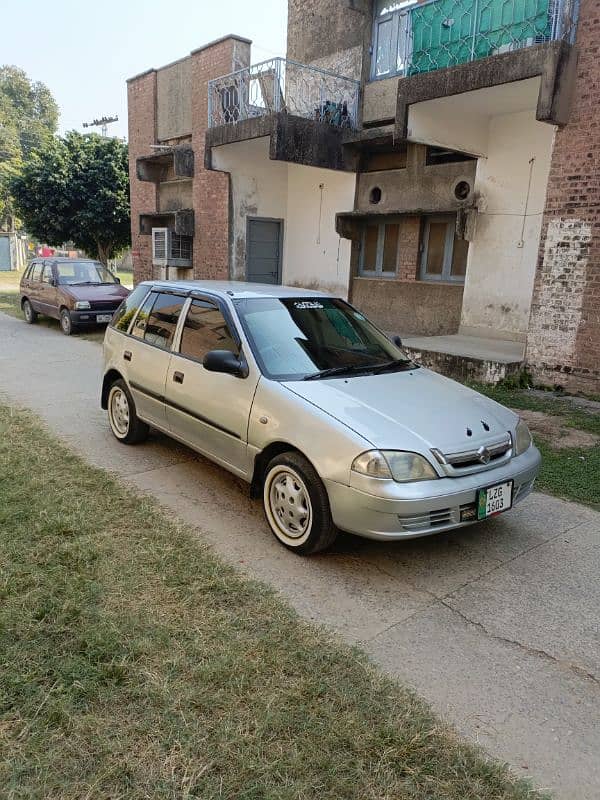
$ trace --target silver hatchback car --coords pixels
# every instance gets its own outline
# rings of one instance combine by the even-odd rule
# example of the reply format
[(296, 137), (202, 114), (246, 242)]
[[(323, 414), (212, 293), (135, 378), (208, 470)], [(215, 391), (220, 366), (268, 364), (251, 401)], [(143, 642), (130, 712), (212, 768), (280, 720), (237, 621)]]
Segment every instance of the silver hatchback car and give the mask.
[(459, 384), (418, 365), (352, 306), (328, 294), (300, 289), (233, 282), (197, 282), (149, 282), (138, 285), (116, 312), (104, 339), (104, 372), (101, 400), (116, 439), (129, 444), (145, 439), (151, 426), (188, 445), (247, 481), (254, 496), (262, 496), (266, 518), (277, 540), (297, 553), (310, 555), (332, 544), (339, 529), (373, 539), (400, 540), (458, 528), (511, 509), (531, 491), (541, 462), (526, 424), (512, 411)]

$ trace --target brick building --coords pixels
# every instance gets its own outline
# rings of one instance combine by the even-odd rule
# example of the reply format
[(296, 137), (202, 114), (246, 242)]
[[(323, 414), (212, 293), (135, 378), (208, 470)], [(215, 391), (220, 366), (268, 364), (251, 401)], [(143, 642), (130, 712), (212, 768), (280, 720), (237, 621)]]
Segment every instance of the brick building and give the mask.
[(213, 278), (227, 278), (229, 269), (229, 192), (227, 175), (209, 171), (204, 168), (204, 145), (207, 126), (208, 103), (207, 86), (210, 79), (249, 65), (250, 42), (240, 37), (229, 36), (199, 48), (186, 57), (158, 69), (151, 69), (128, 80), (129, 149), (131, 188), (132, 248), (135, 280), (177, 276)]
[[(151, 227), (193, 234), (193, 274), (290, 283), (345, 293), (388, 331), (398, 332), (423, 361), (452, 374), (495, 380), (527, 365), (543, 382), (600, 391), (600, 280), (598, 252), (599, 132), (597, 46), (600, 14), (597, 0), (539, 0), (535, 3), (462, 0), (288, 0), (288, 57), (250, 65), (250, 43), (234, 36), (201, 49), (185, 60), (129, 81), (132, 158), (132, 204), (137, 276), (151, 274)], [(160, 121), (165, 98), (172, 118), (185, 106), (168, 85), (185, 95), (186, 73), (197, 69), (188, 131), (167, 129)], [(194, 177), (182, 172), (192, 158)], [(155, 116), (146, 110), (153, 91)], [(140, 124), (141, 113), (150, 113), (150, 123)], [(179, 191), (178, 209), (171, 198)]]

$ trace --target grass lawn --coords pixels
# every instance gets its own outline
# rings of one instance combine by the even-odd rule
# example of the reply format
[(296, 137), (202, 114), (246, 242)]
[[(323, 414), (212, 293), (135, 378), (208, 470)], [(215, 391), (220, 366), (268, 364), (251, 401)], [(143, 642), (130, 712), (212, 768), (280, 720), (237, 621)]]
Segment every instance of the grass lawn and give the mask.
[[(555, 495), (587, 504), (600, 510), (600, 443), (585, 447), (565, 447), (561, 445), (561, 438), (540, 433), (536, 434), (534, 429), (534, 439), (543, 456), (542, 468), (536, 484), (537, 489)], [(600, 414), (575, 407), (567, 398), (559, 398), (549, 394), (546, 398), (541, 393), (520, 389), (475, 385), (474, 388), (495, 400), (518, 411), (523, 410), (543, 413), (554, 419), (557, 426), (600, 436)]]
[(378, 674), (361, 653), (342, 645), (302, 621), (269, 588), (242, 577), (218, 560), (193, 532), (167, 518), (152, 501), (119, 485), (107, 472), (90, 467), (45, 431), (31, 415), (0, 407), (0, 785), (2, 797), (25, 799), (163, 798), (321, 800), (531, 800), (541, 797), (445, 729), (420, 699)]
[[(0, 272), (0, 311), (15, 317), (22, 318), (19, 295), (19, 283), (23, 273), (15, 271), (9, 272)], [(102, 342), (104, 337), (104, 327), (96, 327), (91, 329), (82, 331), (77, 334), (91, 340)], [(58, 330), (59, 324), (57, 320), (40, 315), (38, 323)], [(132, 287), (132, 273), (117, 272), (116, 274), (120, 279), (122, 284), (128, 288)]]

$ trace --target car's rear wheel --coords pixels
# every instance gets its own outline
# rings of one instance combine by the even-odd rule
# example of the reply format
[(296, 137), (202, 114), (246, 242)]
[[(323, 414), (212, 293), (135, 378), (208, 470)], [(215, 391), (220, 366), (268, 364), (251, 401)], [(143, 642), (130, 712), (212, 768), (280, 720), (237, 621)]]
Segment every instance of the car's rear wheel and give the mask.
[(67, 308), (63, 308), (60, 312), (60, 324), (62, 332), (66, 335), (69, 336), (76, 331), (76, 326), (72, 322), (71, 318), (70, 313)]
[(266, 468), (263, 490), (263, 504), (266, 517), (273, 534), (286, 547), (301, 555), (309, 555), (326, 549), (334, 542), (338, 532), (333, 522), (326, 490), (320, 478), (311, 463), (301, 454), (291, 451), (279, 455), (273, 458)]
[(22, 309), (26, 323), (29, 324), (34, 324), (37, 320), (38, 314), (33, 308), (29, 300), (25, 299), (22, 304)]
[(135, 444), (146, 439), (149, 432), (149, 426), (138, 418), (134, 401), (123, 379), (119, 379), (110, 386), (108, 398), (108, 414), (109, 422), (113, 435), (120, 441), (127, 444)]

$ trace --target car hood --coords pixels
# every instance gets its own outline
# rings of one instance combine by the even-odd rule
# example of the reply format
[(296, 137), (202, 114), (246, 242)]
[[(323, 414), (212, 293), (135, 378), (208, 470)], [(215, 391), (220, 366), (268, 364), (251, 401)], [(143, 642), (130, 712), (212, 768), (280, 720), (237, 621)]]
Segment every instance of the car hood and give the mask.
[(122, 301), (130, 292), (120, 284), (99, 284), (97, 285), (63, 285), (60, 287), (73, 297), (77, 301), (83, 300), (94, 301)]
[(455, 452), (476, 447), (498, 438), (515, 427), (518, 417), (514, 412), (451, 380), (424, 368), (414, 370), (367, 376), (288, 382), (284, 384), (288, 389), (342, 422), (376, 447), (382, 449), (402, 449), (426, 453), (432, 448), (438, 448), (443, 452)]

